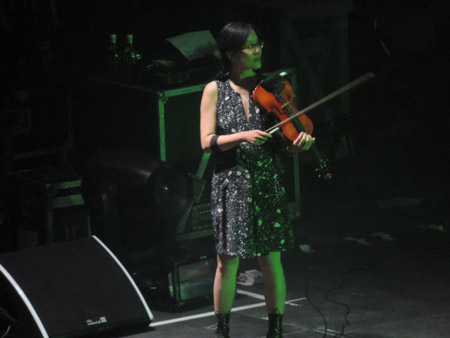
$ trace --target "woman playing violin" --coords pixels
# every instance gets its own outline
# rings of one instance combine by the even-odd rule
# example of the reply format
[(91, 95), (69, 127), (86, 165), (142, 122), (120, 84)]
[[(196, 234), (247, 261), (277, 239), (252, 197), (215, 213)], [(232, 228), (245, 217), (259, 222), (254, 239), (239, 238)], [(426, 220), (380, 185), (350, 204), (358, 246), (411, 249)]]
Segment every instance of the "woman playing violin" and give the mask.
[[(217, 80), (209, 83), (204, 90), (201, 103), (201, 144), (204, 151), (213, 153), (214, 165), (212, 184), (211, 208), (217, 252), (217, 268), (214, 286), (214, 306), (217, 318), (216, 337), (229, 337), (229, 318), (236, 290), (236, 278), (240, 258), (256, 257), (263, 274), (264, 291), (267, 310), (269, 314), (269, 329), (266, 337), (281, 337), (281, 325), (285, 302), (286, 288), (280, 253), (294, 246), (294, 234), (289, 221), (285, 191), (281, 184), (281, 169), (271, 134), (264, 132), (273, 120), (267, 113), (256, 106), (251, 94), (258, 83), (258, 77), (255, 71), (261, 68), (262, 44), (252, 26), (241, 22), (228, 23), (217, 36), (218, 47), (221, 54), (222, 70), (218, 75)], [(308, 150), (314, 141), (311, 135), (301, 132), (287, 149), (292, 152)]]

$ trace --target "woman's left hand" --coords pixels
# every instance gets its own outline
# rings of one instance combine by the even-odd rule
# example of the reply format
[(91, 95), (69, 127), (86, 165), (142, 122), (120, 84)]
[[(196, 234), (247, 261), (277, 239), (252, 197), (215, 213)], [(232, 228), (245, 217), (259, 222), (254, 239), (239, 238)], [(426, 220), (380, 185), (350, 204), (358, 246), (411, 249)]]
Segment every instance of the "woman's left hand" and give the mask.
[(315, 138), (311, 136), (311, 135), (304, 132), (300, 132), (297, 138), (293, 141), (292, 145), (288, 146), (287, 150), (291, 152), (300, 152), (309, 150), (312, 145), (315, 141)]

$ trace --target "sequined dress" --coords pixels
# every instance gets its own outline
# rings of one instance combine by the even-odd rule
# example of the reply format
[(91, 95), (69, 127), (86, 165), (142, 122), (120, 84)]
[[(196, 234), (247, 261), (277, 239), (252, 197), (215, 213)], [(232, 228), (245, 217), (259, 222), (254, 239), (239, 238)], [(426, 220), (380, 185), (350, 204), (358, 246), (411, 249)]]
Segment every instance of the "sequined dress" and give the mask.
[[(224, 152), (213, 154), (214, 168), (212, 179), (211, 209), (216, 241), (216, 249), (218, 253), (243, 257), (265, 256), (273, 251), (284, 251), (294, 246), (294, 236), (288, 215), (285, 190), (281, 183), (281, 173), (280, 162), (276, 160), (269, 142), (262, 146), (257, 146), (244, 142), (238, 146)], [(267, 114), (261, 112), (250, 98), (249, 113), (249, 122), (246, 118), (240, 94), (233, 90), (228, 80), (216, 82), (218, 89), (217, 116), (216, 135), (222, 135), (254, 129), (264, 130), (269, 123)]]

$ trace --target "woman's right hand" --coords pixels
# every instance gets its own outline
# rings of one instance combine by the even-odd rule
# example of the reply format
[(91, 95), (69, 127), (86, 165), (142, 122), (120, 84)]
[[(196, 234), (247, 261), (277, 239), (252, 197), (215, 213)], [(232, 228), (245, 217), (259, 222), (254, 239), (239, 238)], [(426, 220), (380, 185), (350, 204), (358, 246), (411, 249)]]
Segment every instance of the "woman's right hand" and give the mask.
[(259, 130), (252, 130), (248, 131), (242, 132), (242, 140), (255, 145), (261, 145), (265, 143), (268, 139), (272, 137), (272, 135), (263, 131)]

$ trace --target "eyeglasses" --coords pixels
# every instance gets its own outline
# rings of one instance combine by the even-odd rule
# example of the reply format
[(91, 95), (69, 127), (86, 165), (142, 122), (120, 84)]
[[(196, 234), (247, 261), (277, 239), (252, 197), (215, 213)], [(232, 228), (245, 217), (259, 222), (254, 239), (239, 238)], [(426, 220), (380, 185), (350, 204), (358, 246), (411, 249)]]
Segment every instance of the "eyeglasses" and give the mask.
[(240, 49), (242, 50), (248, 50), (254, 53), (257, 49), (257, 47), (260, 51), (264, 46), (264, 42), (256, 42), (258, 43), (250, 44), (249, 44), (244, 47)]

